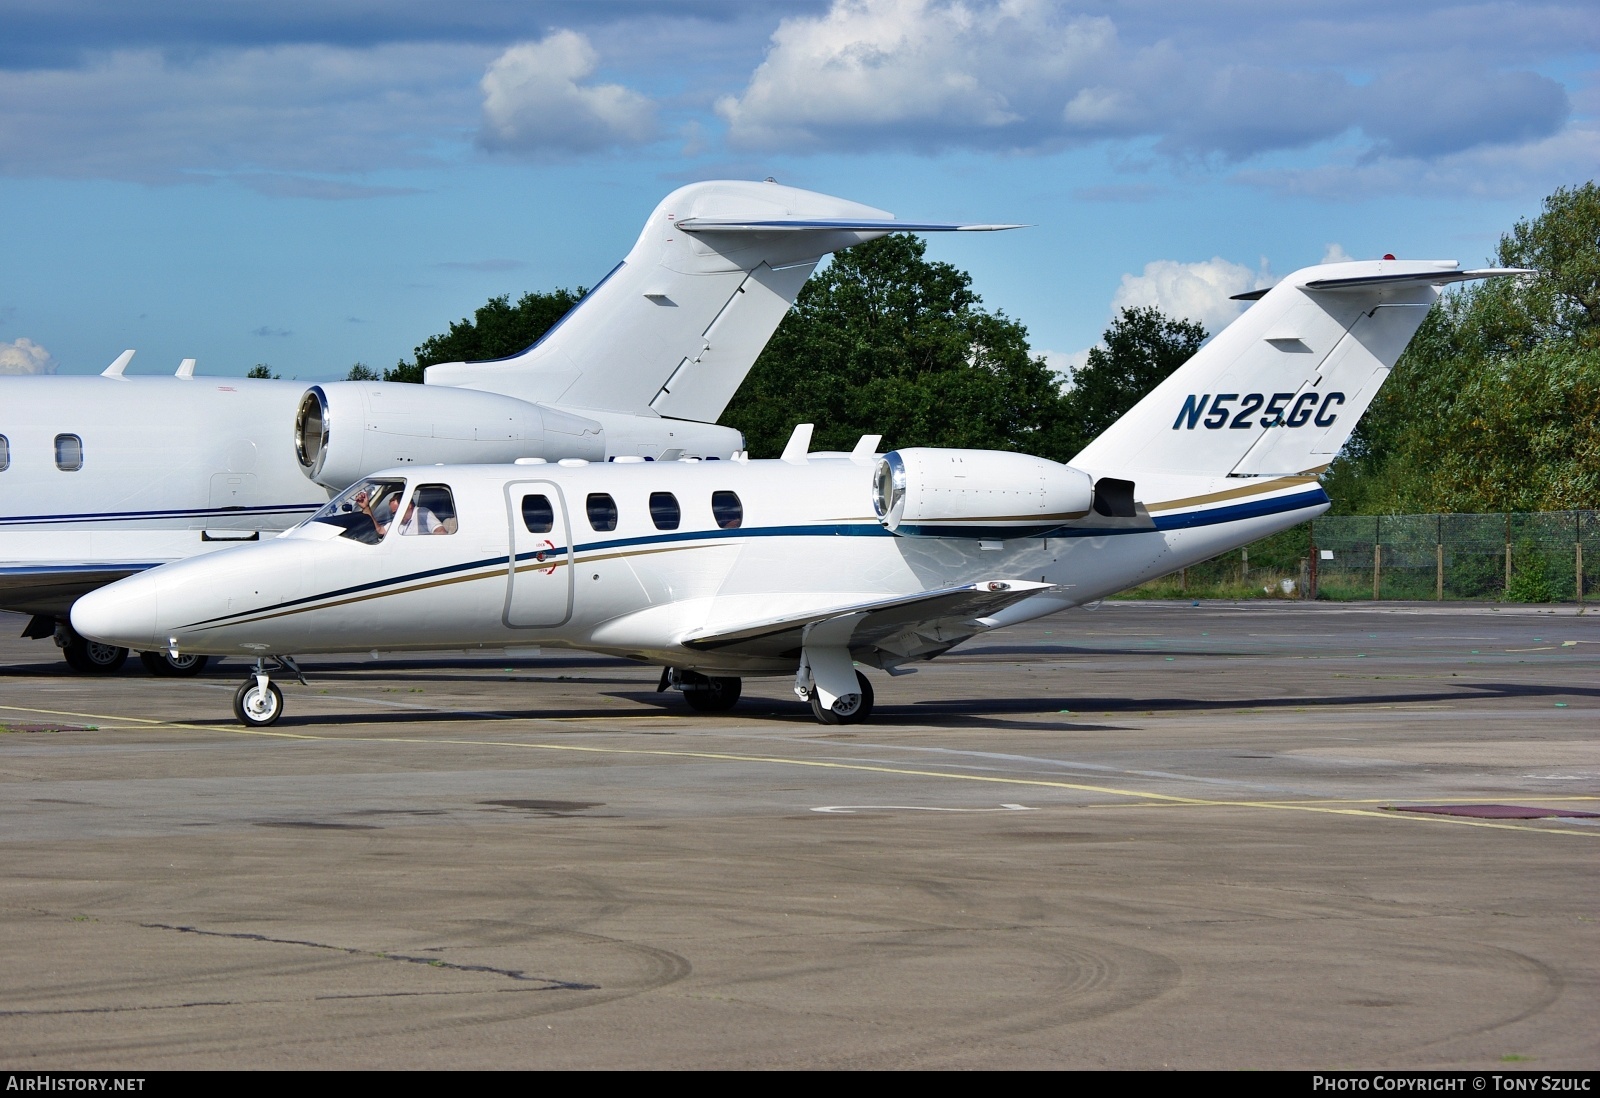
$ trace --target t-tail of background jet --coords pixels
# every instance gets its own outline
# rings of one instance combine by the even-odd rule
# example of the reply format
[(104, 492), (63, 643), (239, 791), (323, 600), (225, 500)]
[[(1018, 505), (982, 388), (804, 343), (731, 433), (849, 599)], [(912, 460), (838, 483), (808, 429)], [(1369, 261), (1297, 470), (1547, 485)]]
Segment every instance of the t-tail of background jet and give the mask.
[(1528, 272), (1513, 270), (1462, 270), (1455, 261), (1399, 261), (1387, 259), (1302, 268), (1269, 290), (1241, 296), (1260, 299), (1080, 453), (1069, 464), (1095, 474), (1133, 481), (1164, 476), (1253, 478), (1315, 475), (1324, 470), (1346, 441), (1446, 283)]
[(727, 457), (744, 446), (738, 430), (714, 425), (822, 256), (894, 232), (989, 230), (1016, 226), (900, 222), (884, 211), (831, 196), (765, 182), (717, 181), (692, 184), (672, 193), (654, 210), (630, 253), (532, 347), (503, 360), (428, 366), (425, 387), (373, 382), (339, 382), (313, 387), (301, 404), (295, 429), (299, 460), (307, 477), (339, 490), (367, 471), (398, 464), (504, 462), (525, 456), (600, 458), (624, 454), (656, 458), (674, 453)]

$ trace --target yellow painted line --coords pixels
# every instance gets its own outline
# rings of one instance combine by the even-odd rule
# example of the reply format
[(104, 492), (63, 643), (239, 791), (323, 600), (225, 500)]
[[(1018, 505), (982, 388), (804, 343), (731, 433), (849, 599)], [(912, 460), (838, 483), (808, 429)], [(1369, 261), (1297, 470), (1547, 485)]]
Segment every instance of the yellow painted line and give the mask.
[(1185, 797), (1112, 787), (1040, 779), (933, 771), (868, 764), (716, 752), (457, 739), (406, 739), (398, 737), (355, 736), (343, 737), (218, 726), (178, 724), (160, 720), (109, 716), (0, 705), (0, 710), (104, 720), (120, 720), (181, 731), (206, 730), (241, 735), (334, 743), (435, 744), (662, 758), (697, 759), (725, 762), (759, 763), (963, 781), (998, 785), (1070, 790), (1127, 798), (1154, 806), (1234, 807), (1362, 817), (1392, 821), (1437, 823), (1544, 834), (1551, 833), (1600, 838), (1600, 829), (1589, 831), (1537, 827), (1466, 818), (1413, 813), (1401, 814), (1357, 808), (1337, 808), (1324, 803), (1227, 800)]

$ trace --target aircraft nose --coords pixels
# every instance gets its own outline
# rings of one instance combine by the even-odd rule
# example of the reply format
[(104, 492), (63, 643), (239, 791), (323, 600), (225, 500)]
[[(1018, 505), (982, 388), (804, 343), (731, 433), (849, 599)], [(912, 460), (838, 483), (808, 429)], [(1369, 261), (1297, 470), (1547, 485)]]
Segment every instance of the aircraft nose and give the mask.
[(80, 635), (98, 642), (142, 650), (165, 646), (167, 639), (157, 636), (157, 586), (152, 577), (137, 575), (116, 582), (80, 597), (72, 606), (70, 617), (73, 629)]

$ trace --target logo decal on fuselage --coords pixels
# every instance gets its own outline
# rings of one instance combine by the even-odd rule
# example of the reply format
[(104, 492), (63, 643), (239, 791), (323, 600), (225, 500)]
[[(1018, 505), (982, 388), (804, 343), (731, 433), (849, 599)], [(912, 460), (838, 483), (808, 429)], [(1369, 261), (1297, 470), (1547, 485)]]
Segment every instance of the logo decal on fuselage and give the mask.
[(1193, 429), (1198, 426), (1213, 430), (1225, 428), (1236, 429), (1284, 427), (1296, 428), (1311, 424), (1320, 428), (1330, 427), (1338, 418), (1335, 410), (1346, 402), (1345, 394), (1338, 392), (1319, 394), (1315, 392), (1280, 392), (1271, 394), (1253, 393), (1244, 394), (1230, 393), (1188, 395), (1173, 425), (1173, 429)]

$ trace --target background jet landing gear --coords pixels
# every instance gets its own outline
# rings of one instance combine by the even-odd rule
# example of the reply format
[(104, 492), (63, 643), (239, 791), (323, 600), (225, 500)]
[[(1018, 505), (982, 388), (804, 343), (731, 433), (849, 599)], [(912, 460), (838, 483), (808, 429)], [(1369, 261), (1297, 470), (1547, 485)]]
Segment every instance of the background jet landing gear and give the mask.
[(680, 690), (690, 708), (700, 712), (724, 712), (730, 710), (738, 701), (742, 692), (742, 679), (735, 677), (709, 677), (695, 672), (680, 670), (676, 668), (665, 668), (657, 692), (673, 689)]
[(874, 703), (874, 693), (871, 683), (863, 673), (857, 670), (856, 675), (860, 690), (855, 694), (842, 695), (836, 699), (832, 709), (824, 708), (817, 690), (812, 686), (808, 697), (814, 716), (819, 723), (827, 725), (845, 725), (865, 722), (870, 716)]
[(64, 624), (58, 624), (55, 634), (55, 640), (69, 666), (76, 671), (94, 674), (107, 674), (118, 670), (125, 662), (130, 651), (126, 648), (105, 644), (83, 638)]
[(304, 676), (292, 658), (287, 656), (274, 656), (269, 659), (273, 666), (268, 668), (269, 658), (257, 659), (255, 668), (234, 696), (234, 713), (243, 724), (256, 728), (267, 727), (277, 722), (283, 711), (283, 696), (279, 687), (270, 681), (270, 671), (276, 669), (286, 669), (295, 674), (301, 683), (305, 684)]
[(140, 662), (151, 674), (161, 677), (191, 677), (199, 674), (209, 662), (209, 655), (180, 655), (176, 657), (165, 651), (147, 651), (139, 653)]

